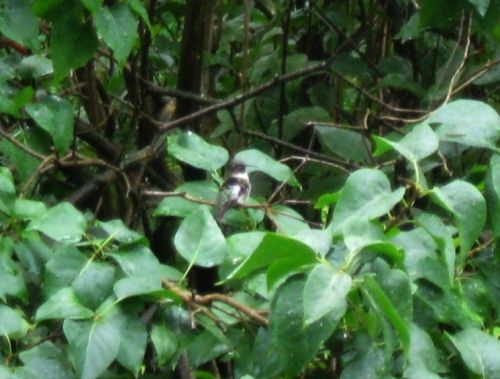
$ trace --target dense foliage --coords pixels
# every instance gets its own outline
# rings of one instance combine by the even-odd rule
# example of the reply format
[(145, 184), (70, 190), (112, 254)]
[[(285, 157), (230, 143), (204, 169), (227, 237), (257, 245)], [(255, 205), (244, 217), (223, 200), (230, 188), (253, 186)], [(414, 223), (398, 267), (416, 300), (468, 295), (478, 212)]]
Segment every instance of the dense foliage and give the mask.
[[(355, 1), (201, 0), (0, 0), (0, 379), (141, 378), (500, 378), (500, 115), (500, 0), (363, 0)], [(225, 167), (233, 156), (247, 163), (252, 183), (252, 198), (217, 222), (212, 212)]]

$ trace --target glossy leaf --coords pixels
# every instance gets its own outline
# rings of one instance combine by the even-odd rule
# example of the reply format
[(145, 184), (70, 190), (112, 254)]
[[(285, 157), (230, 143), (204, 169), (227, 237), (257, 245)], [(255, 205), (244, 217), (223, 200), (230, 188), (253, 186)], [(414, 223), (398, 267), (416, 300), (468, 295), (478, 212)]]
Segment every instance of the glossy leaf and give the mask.
[(472, 184), (459, 180), (457, 180), (443, 187), (437, 187), (432, 190), (431, 196), (437, 203), (448, 211), (452, 213), (456, 221), (458, 228), (460, 240), (460, 260), (459, 264), (463, 264), (466, 255), (483, 229), (486, 219), (486, 203), (482, 195)]
[(348, 160), (356, 162), (361, 162), (366, 161), (369, 157), (368, 145), (362, 134), (353, 131), (340, 128), (324, 126), (319, 124), (314, 127), (318, 133), (319, 138), (322, 144), (330, 151), (336, 155)]
[(329, 229), (335, 233), (340, 233), (344, 227), (350, 220), (357, 219), (364, 219), (371, 220), (382, 216), (390, 211), (402, 198), (405, 191), (402, 187), (395, 191), (391, 191), (389, 180), (382, 172), (371, 169), (360, 169), (349, 176), (338, 201), (335, 210)]
[(304, 323), (307, 326), (317, 321), (327, 314), (330, 313), (338, 319), (342, 318), (347, 308), (347, 303), (346, 298), (351, 288), (352, 282), (351, 277), (345, 273), (337, 271), (325, 264), (318, 264), (310, 273), (305, 284), (304, 291)]
[(468, 2), (472, 4), (476, 9), (478, 13), (482, 16), (485, 16), (490, 4), (490, 0), (468, 0)]
[(84, 307), (79, 301), (73, 289), (69, 288), (63, 288), (54, 294), (43, 304), (38, 308), (35, 319), (39, 321), (50, 319), (86, 319), (93, 316), (93, 312), (89, 309)]
[(16, 199), (14, 210), (16, 217), (23, 220), (30, 220), (34, 219), (39, 218), (47, 211), (46, 205), (42, 202), (24, 199)]
[(15, 203), (15, 189), (12, 174), (8, 169), (4, 167), (0, 167), (0, 211), (10, 215), (14, 209)]
[(131, 372), (132, 372), (135, 377), (138, 377), (143, 362), (146, 349), (147, 339), (147, 331), (144, 322), (134, 315), (124, 314), (122, 324), (120, 330), (121, 334), (119, 350), (117, 356), (117, 361)]
[(489, 169), (486, 178), (486, 194), (485, 192), (488, 208), (488, 214), (491, 226), (495, 236), (500, 238), (500, 155), (496, 154), (491, 157), (490, 162)]
[[(50, 52), (52, 57), (54, 68), (54, 72), (57, 79), (61, 79), (65, 77), (70, 70), (78, 68), (82, 66), (90, 60), (97, 49), (98, 44), (96, 33), (88, 23), (82, 22), (75, 7), (69, 9), (65, 16), (60, 18), (54, 23), (50, 39)], [(73, 48), (78, 45), (77, 49)]]
[[(295, 262), (299, 262), (303, 265), (316, 262), (316, 254), (310, 247), (297, 240), (287, 237), (272, 233), (266, 233), (265, 236), (252, 254), (235, 269), (229, 278), (243, 278), (280, 260), (289, 259), (293, 258)], [(297, 267), (294, 265), (294, 269)]]
[(434, 131), (430, 128), (428, 124), (424, 122), (413, 127), (413, 129), (397, 142), (388, 139), (383, 137), (374, 136), (373, 138), (376, 142), (377, 148), (373, 155), (378, 156), (390, 149), (396, 150), (399, 153), (411, 163), (415, 174), (415, 181), (426, 188), (425, 179), (418, 163), (421, 160), (431, 155), (438, 150), (439, 144), (438, 138)]
[(258, 150), (251, 149), (249, 150), (242, 151), (235, 155), (235, 159), (241, 160), (241, 161), (246, 163), (248, 172), (260, 171), (281, 182), (286, 182), (293, 186), (299, 186), (299, 184), (291, 169), (287, 166), (275, 160), (268, 155)]
[(23, 351), (19, 356), (24, 365), (37, 375), (41, 375), (55, 379), (74, 379), (75, 377), (66, 355), (62, 349), (49, 341), (45, 341), (29, 350)]
[(455, 249), (451, 233), (446, 226), (438, 216), (428, 213), (422, 213), (417, 216), (416, 220), (435, 240), (442, 254), (447, 267), (450, 283), (453, 280), (455, 267), (455, 260), (456, 256)]
[(87, 264), (88, 260), (86, 256), (78, 251), (74, 246), (68, 245), (63, 245), (54, 251), (52, 256), (46, 265), (44, 279), (44, 294), (48, 297), (52, 295), (60, 289), (70, 286)]
[(87, 320), (77, 321), (68, 319), (64, 321), (63, 327), (64, 333), (69, 343), (69, 356), (78, 374), (81, 379), (93, 379), (98, 378), (117, 356), (119, 351), (121, 341), (120, 324), (116, 322), (117, 318), (116, 312), (113, 308), (111, 311), (106, 312), (92, 320)]
[(205, 267), (211, 267), (222, 262), (226, 254), (226, 250), (225, 239), (216, 222), (206, 206), (188, 215), (182, 222), (174, 238), (174, 244), (177, 250), (184, 259), (193, 264)]
[(409, 276), (410, 276), (413, 282), (420, 278), (426, 279), (440, 288), (446, 288), (449, 284), (449, 269), (445, 263), (439, 260), (437, 255), (438, 245), (429, 233), (420, 227), (413, 230), (402, 232), (392, 239), (391, 242), (405, 251), (404, 261), (404, 265)]
[(93, 14), (97, 13), (103, 1), (104, 0), (80, 0), (83, 5)]
[(328, 314), (319, 320), (304, 327), (304, 309), (303, 305), (304, 299), (303, 294), (305, 283), (304, 279), (300, 276), (294, 276), (278, 289), (271, 305), (270, 322), (270, 329), (273, 341), (272, 349), (277, 349), (278, 358), (286, 373), (290, 376), (297, 375), (316, 354), (322, 342), (326, 340), (331, 334), (335, 328), (339, 319), (337, 318), (338, 314)]
[(413, 379), (423, 378), (438, 379), (442, 378), (439, 374), (444, 368), (439, 359), (438, 354), (430, 336), (423, 330), (412, 323), (411, 330), (411, 341), (410, 348), (409, 363), (404, 372), (404, 378)]
[(397, 310), (374, 279), (367, 275), (364, 278), (364, 287), (372, 303), (387, 319), (391, 323), (398, 333), (405, 355), (408, 357), (410, 345), (410, 334), (409, 325), (402, 319)]
[(136, 19), (130, 8), (127, 4), (121, 3), (109, 8), (103, 6), (94, 18), (98, 34), (102, 36), (105, 43), (113, 50), (114, 56), (120, 66), (124, 64), (138, 38), (137, 25)]
[(56, 148), (60, 154), (65, 153), (68, 149), (73, 140), (74, 112), (75, 111), (73, 105), (68, 100), (62, 99), (56, 96), (50, 96), (38, 103), (27, 104), (26, 109), (27, 113), (31, 116), (40, 127), (50, 134), (54, 142)]
[(189, 131), (174, 134), (168, 137), (168, 152), (177, 159), (192, 166), (209, 171), (217, 170), (226, 164), (228, 161), (229, 156), (227, 151), (223, 148), (219, 146), (209, 144), (203, 139), (195, 133)]
[(126, 227), (121, 219), (114, 220), (103, 222), (98, 222), (97, 225), (105, 231), (108, 237), (120, 242), (125, 243), (129, 243), (136, 242), (142, 238), (140, 234)]
[(22, 300), (26, 300), (27, 290), (23, 275), (23, 271), (20, 265), (12, 258), (13, 248), (13, 244), (11, 240), (5, 237), (0, 239), (0, 279), (0, 297), (5, 303), (6, 296), (12, 296)]
[(496, 111), (490, 106), (482, 102), (474, 100), (456, 100), (444, 106), (431, 115), (426, 121), (430, 124), (436, 123), (439, 125), (436, 131), (440, 141), (454, 142), (474, 147), (497, 150), (496, 143), (500, 135), (500, 117)]
[(497, 358), (500, 354), (500, 343), (497, 339), (486, 333), (478, 329), (469, 328), (453, 335), (448, 335), (448, 337), (459, 352), (462, 359), (469, 370), (482, 378), (496, 378), (500, 376), (500, 363)]
[(9, 338), (14, 339), (19, 339), (24, 337), (28, 330), (29, 324), (24, 319), (19, 312), (5, 305), (0, 304), (0, 334)]
[(84, 266), (72, 283), (72, 287), (78, 297), (83, 305), (91, 309), (95, 309), (100, 305), (111, 295), (114, 281), (115, 281), (115, 267), (107, 262), (96, 262), (89, 260)]
[(74, 206), (69, 203), (60, 203), (49, 210), (39, 218), (32, 221), (29, 225), (29, 230), (36, 230), (43, 233), (54, 240), (59, 241), (75, 242), (80, 240), (85, 229), (86, 225), (86, 221), (84, 217)]
[(267, 212), (267, 216), (272, 220), (275, 225), (278, 232), (289, 236), (294, 236), (300, 233), (306, 233), (310, 231), (310, 227), (301, 215), (297, 212), (291, 208), (284, 205), (273, 205)]
[(0, 14), (0, 32), (4, 35), (18, 42), (31, 48), (37, 48), (38, 43), (37, 42), (39, 27), (39, 21), (30, 8), (29, 0), (3, 0), (2, 11)]
[(156, 353), (159, 366), (162, 366), (166, 364), (174, 354), (177, 349), (178, 344), (177, 339), (175, 335), (166, 325), (162, 323), (153, 325), (151, 332), (151, 339)]

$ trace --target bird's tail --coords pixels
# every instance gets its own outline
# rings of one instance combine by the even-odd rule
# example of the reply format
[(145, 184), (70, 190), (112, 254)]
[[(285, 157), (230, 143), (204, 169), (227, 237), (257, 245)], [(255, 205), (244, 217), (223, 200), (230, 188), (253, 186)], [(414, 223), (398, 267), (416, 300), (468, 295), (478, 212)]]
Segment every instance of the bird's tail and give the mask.
[(221, 222), (225, 214), (231, 206), (231, 204), (227, 202), (220, 202), (215, 206), (214, 213), (215, 219), (219, 222)]

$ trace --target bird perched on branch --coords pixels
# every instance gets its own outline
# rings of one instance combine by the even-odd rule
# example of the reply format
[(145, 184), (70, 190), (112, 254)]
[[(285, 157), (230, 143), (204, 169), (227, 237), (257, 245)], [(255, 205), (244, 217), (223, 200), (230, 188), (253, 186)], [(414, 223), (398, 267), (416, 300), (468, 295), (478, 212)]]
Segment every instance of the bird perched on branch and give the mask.
[(220, 222), (223, 218), (225, 213), (231, 208), (244, 203), (249, 196), (251, 189), (251, 185), (248, 174), (246, 170), (247, 168), (245, 164), (238, 160), (233, 160), (230, 165), (225, 177), (225, 180), (220, 188), (214, 212), (215, 218)]

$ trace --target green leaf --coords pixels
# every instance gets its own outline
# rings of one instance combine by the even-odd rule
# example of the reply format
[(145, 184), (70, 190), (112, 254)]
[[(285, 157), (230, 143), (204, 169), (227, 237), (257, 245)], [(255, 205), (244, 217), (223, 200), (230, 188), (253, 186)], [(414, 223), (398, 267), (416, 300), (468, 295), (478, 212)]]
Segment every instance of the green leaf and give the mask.
[(113, 289), (116, 296), (120, 301), (126, 298), (135, 296), (159, 293), (163, 290), (159, 276), (144, 276), (136, 275), (134, 276), (126, 277), (119, 280), (114, 284)]
[[(352, 349), (353, 355), (350, 361), (345, 363), (345, 367), (343, 367), (340, 379), (362, 378), (371, 379), (377, 379), (385, 376), (382, 375), (385, 369), (384, 355), (382, 349), (375, 344), (365, 333), (357, 333), (351, 347), (350, 345), (346, 349)], [(387, 378), (391, 378), (389, 375)]]
[[(296, 137), (307, 125), (308, 122), (315, 121), (319, 123), (322, 122), (327, 122), (331, 121), (331, 117), (327, 111), (323, 108), (318, 106), (312, 106), (308, 107), (303, 107), (293, 110), (283, 118), (283, 140), (289, 141)], [(277, 123), (276, 120), (273, 124), (272, 133), (277, 137)]]
[(146, 9), (143, 3), (139, 0), (125, 0), (125, 1), (130, 7), (142, 20), (151, 31), (151, 26), (148, 14)]
[[(24, 151), (7, 140), (3, 139), (0, 143), (0, 152), (4, 157), (8, 157), (8, 160), (16, 169), (18, 176), (20, 182), (25, 182), (33, 173), (39, 165), (39, 160)], [(25, 140), (26, 136), (33, 133), (33, 128), (26, 132), (20, 132), (17, 134), (18, 138), (23, 143), (31, 147), (29, 143)], [(0, 112), (2, 111), (0, 103)]]
[(0, 12), (0, 32), (6, 36), (32, 49), (38, 49), (38, 41), (39, 21), (32, 11), (28, 0), (2, 0), (2, 12)]
[(56, 249), (52, 257), (46, 264), (43, 289), (46, 296), (50, 296), (62, 288), (71, 286), (72, 282), (80, 273), (88, 262), (88, 258), (77, 250), (73, 245), (62, 245)]
[[(293, 260), (302, 266), (308, 264), (316, 262), (316, 254), (310, 247), (295, 239), (272, 233), (266, 233), (266, 234), (254, 252), (233, 271), (229, 278), (243, 278), (258, 270), (266, 267), (281, 260)], [(297, 267), (294, 265), (293, 270)]]
[(190, 131), (173, 134), (168, 137), (168, 152), (177, 159), (192, 166), (205, 170), (210, 171), (216, 170), (225, 165), (229, 157), (227, 150), (219, 146), (209, 144), (203, 139), (191, 131)]
[(319, 138), (322, 144), (331, 152), (349, 161), (360, 162), (366, 161), (369, 157), (368, 145), (363, 135), (353, 131), (335, 127), (322, 126), (319, 124), (314, 127), (318, 133)]
[(343, 272), (337, 271), (325, 264), (317, 264), (308, 277), (304, 289), (304, 319), (305, 327), (317, 321), (330, 312), (337, 319), (341, 319), (347, 308), (346, 298), (351, 288), (352, 282), (351, 277)]
[(490, 0), (468, 0), (468, 2), (472, 4), (476, 9), (479, 14), (484, 17), (486, 15), (488, 8), (490, 4)]
[(65, 77), (71, 69), (76, 69), (87, 63), (93, 56), (98, 47), (98, 43), (96, 33), (89, 23), (82, 20), (77, 9), (63, 13), (64, 16), (57, 19), (53, 24), (49, 47), (54, 67), (54, 74), (57, 81)]
[(486, 218), (486, 203), (481, 193), (471, 184), (460, 180), (456, 180), (445, 186), (441, 187), (435, 187), (431, 192), (431, 197), (434, 201), (445, 209), (452, 213), (456, 221), (458, 227), (460, 242), (460, 259), (459, 266), (464, 263), (467, 253), (481, 233), (485, 224)]
[(228, 352), (229, 348), (228, 346), (222, 343), (211, 333), (207, 331), (204, 331), (195, 336), (188, 346), (187, 351), (189, 362), (193, 367), (197, 367), (214, 359), (223, 354)]
[(402, 198), (405, 192), (404, 188), (400, 188), (392, 193), (388, 178), (380, 171), (372, 169), (360, 169), (349, 176), (337, 203), (331, 224), (328, 228), (335, 233), (341, 232), (348, 221), (355, 219), (364, 219), (371, 220), (382, 216), (390, 211)]
[(440, 141), (454, 142), (474, 147), (485, 148), (493, 150), (497, 150), (496, 143), (500, 135), (500, 117), (496, 111), (490, 106), (482, 102), (474, 100), (458, 100), (451, 102), (439, 109), (426, 120), (428, 124), (436, 123), (440, 124), (436, 131)]
[(374, 307), (382, 313), (393, 326), (396, 330), (400, 338), (401, 344), (405, 353), (405, 356), (408, 357), (410, 345), (410, 336), (409, 325), (402, 318), (397, 310), (374, 279), (368, 275), (364, 275), (364, 289)]
[(418, 164), (419, 161), (429, 156), (438, 150), (439, 144), (438, 138), (434, 131), (430, 128), (428, 124), (424, 122), (413, 127), (413, 129), (397, 142), (395, 142), (383, 137), (373, 136), (373, 138), (377, 146), (373, 156), (379, 156), (389, 149), (393, 149), (397, 151), (411, 163), (416, 175), (416, 182), (419, 183), (425, 182)]
[[(63, 4), (66, 0), (34, 0), (31, 7), (33, 11), (37, 16), (49, 19), (52, 21), (55, 17), (52, 16), (59, 16), (61, 11), (60, 9)], [(75, 5), (74, 3), (71, 5)]]
[(35, 318), (37, 322), (49, 319), (86, 319), (91, 317), (95, 314), (91, 310), (83, 306), (79, 301), (73, 289), (71, 288), (63, 288), (54, 294), (44, 303), (38, 308)]
[(405, 271), (390, 267), (388, 263), (379, 259), (372, 262), (372, 266), (373, 270), (376, 274), (375, 279), (391, 302), (397, 310), (402, 319), (406, 322), (410, 323), (413, 319), (413, 293), (412, 284), (409, 276)]
[(322, 256), (325, 256), (329, 251), (331, 247), (332, 241), (331, 233), (325, 230), (310, 229), (300, 231), (292, 236), (296, 239), (301, 241), (313, 249), (317, 253)]
[(260, 171), (281, 182), (286, 182), (293, 186), (299, 186), (299, 184), (291, 169), (287, 166), (275, 160), (266, 154), (256, 149), (249, 149), (251, 150), (240, 151), (234, 158), (245, 162), (248, 167), (248, 172)]
[(153, 325), (151, 332), (151, 339), (156, 352), (157, 360), (160, 367), (165, 365), (173, 356), (177, 349), (178, 342), (176, 337), (174, 333), (163, 323)]
[(486, 189), (485, 193), (488, 207), (488, 214), (491, 226), (495, 237), (500, 237), (500, 155), (496, 154), (491, 157), (488, 171), (485, 182), (486, 182)]
[(83, 5), (94, 15), (95, 15), (100, 8), (103, 0), (80, 0)]
[(500, 355), (500, 341), (488, 334), (478, 329), (469, 328), (454, 335), (446, 334), (459, 352), (468, 369), (482, 378), (489, 379), (494, 379), (500, 377), (500, 362), (498, 358)]
[(129, 6), (123, 3), (119, 3), (110, 8), (102, 7), (96, 15), (94, 19), (98, 33), (102, 36), (104, 41), (113, 51), (114, 55), (120, 66), (123, 66), (134, 45), (138, 39), (137, 25), (137, 21)]
[(82, 235), (85, 231), (86, 223), (85, 217), (74, 206), (69, 203), (64, 202), (53, 207), (40, 217), (32, 221), (28, 226), (28, 230), (36, 230), (43, 233), (49, 237), (57, 241), (76, 242), (81, 240)]
[(37, 373), (39, 375), (45, 375), (53, 379), (75, 379), (71, 366), (65, 354), (60, 348), (49, 341), (45, 341), (31, 349), (24, 351), (19, 354), (19, 357), (26, 367), (30, 369), (33, 373)]
[(147, 333), (145, 324), (134, 314), (126, 314), (124, 317), (123, 324), (121, 328), (121, 339), (120, 346), (117, 357), (119, 363), (133, 373), (135, 377), (139, 377), (139, 372), (143, 363), (147, 340)]
[(121, 340), (120, 324), (117, 320), (117, 313), (116, 309), (107, 309), (109, 310), (91, 320), (78, 321), (66, 319), (63, 325), (64, 333), (69, 343), (69, 356), (78, 374), (81, 379), (97, 379), (117, 356), (119, 351)]
[(321, 345), (333, 332), (339, 320), (337, 312), (328, 314), (319, 320), (304, 327), (304, 294), (305, 280), (300, 276), (295, 276), (286, 281), (277, 291), (273, 299), (269, 318), (270, 322), (269, 327), (273, 340), (269, 350), (276, 349), (280, 363), (291, 378), (297, 375), (313, 358), (318, 351)]
[(404, 378), (413, 379), (425, 378), (434, 379), (440, 379), (441, 377), (438, 373), (444, 370), (443, 365), (440, 363), (438, 354), (429, 335), (423, 330), (412, 324), (411, 327), (411, 339), (409, 360), (408, 367), (405, 368), (404, 373)]
[[(203, 207), (205, 205), (185, 199), (180, 196), (173, 196), (169, 197), (165, 197), (160, 203), (154, 213), (155, 216), (172, 216), (185, 217), (194, 211)], [(195, 182), (187, 182), (176, 188), (175, 192), (184, 193), (192, 197), (201, 199), (203, 200), (215, 202), (217, 197), (218, 189), (213, 182), (201, 181), (197, 181)]]
[(107, 233), (108, 237), (120, 242), (127, 244), (139, 241), (142, 237), (140, 234), (134, 231), (127, 228), (121, 219), (114, 219), (116, 220), (105, 221), (107, 222), (98, 221), (97, 226), (103, 229)]
[(267, 215), (273, 222), (276, 226), (277, 232), (290, 236), (294, 236), (300, 233), (306, 233), (311, 230), (309, 226), (302, 216), (297, 212), (291, 208), (284, 205), (278, 205), (273, 206), (267, 210)]
[(393, 238), (391, 242), (405, 251), (404, 262), (407, 271), (413, 282), (420, 278), (424, 278), (441, 288), (446, 288), (449, 284), (449, 271), (447, 267), (443, 262), (439, 260), (436, 251), (438, 247), (431, 235), (421, 228), (416, 228), (410, 231), (400, 232), (397, 236)]
[(0, 167), (0, 210), (8, 215), (12, 214), (15, 206), (15, 199), (16, 195), (15, 190), (13, 178), (11, 173), (8, 169), (4, 167)]
[(43, 202), (25, 199), (16, 199), (15, 204), (15, 210), (14, 212), (17, 219), (24, 220), (30, 220), (38, 218), (42, 216), (47, 210), (46, 206)]
[(386, 257), (391, 261), (398, 264), (402, 263), (403, 254), (400, 248), (387, 241), (383, 231), (383, 225), (377, 221), (371, 221), (364, 219), (351, 218), (343, 227), (344, 243), (353, 259), (349, 259), (347, 268), (349, 271), (356, 270), (356, 266), (363, 264), (368, 260), (373, 259), (372, 254), (380, 255)]
[(74, 116), (74, 107), (70, 101), (55, 96), (49, 96), (41, 102), (26, 105), (26, 111), (40, 127), (50, 134), (57, 150), (61, 155), (67, 151), (73, 140)]
[(160, 270), (160, 263), (154, 254), (146, 246), (130, 246), (108, 254), (110, 256), (118, 263), (126, 275), (132, 277), (136, 276), (153, 277), (158, 277)]
[(29, 325), (20, 314), (19, 312), (5, 305), (0, 304), (0, 336), (6, 336), (12, 339), (20, 339), (24, 337), (29, 329)]
[(451, 233), (439, 217), (433, 214), (427, 213), (422, 213), (416, 216), (416, 222), (425, 229), (435, 240), (442, 254), (447, 267), (450, 283), (452, 282), (454, 276), (455, 266), (455, 258), (456, 256), (455, 249)]
[(89, 260), (78, 274), (71, 285), (77, 296), (83, 305), (91, 309), (95, 309), (112, 294), (113, 285), (115, 281), (115, 266), (114, 266), (107, 262), (97, 262)]
[(27, 294), (27, 290), (22, 270), (19, 264), (12, 259), (13, 243), (8, 237), (0, 237), (0, 244), (0, 299), (6, 300), (6, 295), (12, 296), (26, 301)]
[(205, 267), (212, 267), (221, 263), (226, 255), (226, 250), (225, 239), (216, 222), (210, 213), (207, 207), (203, 207), (187, 216), (182, 222), (174, 238), (174, 244), (180, 255), (190, 263)]

